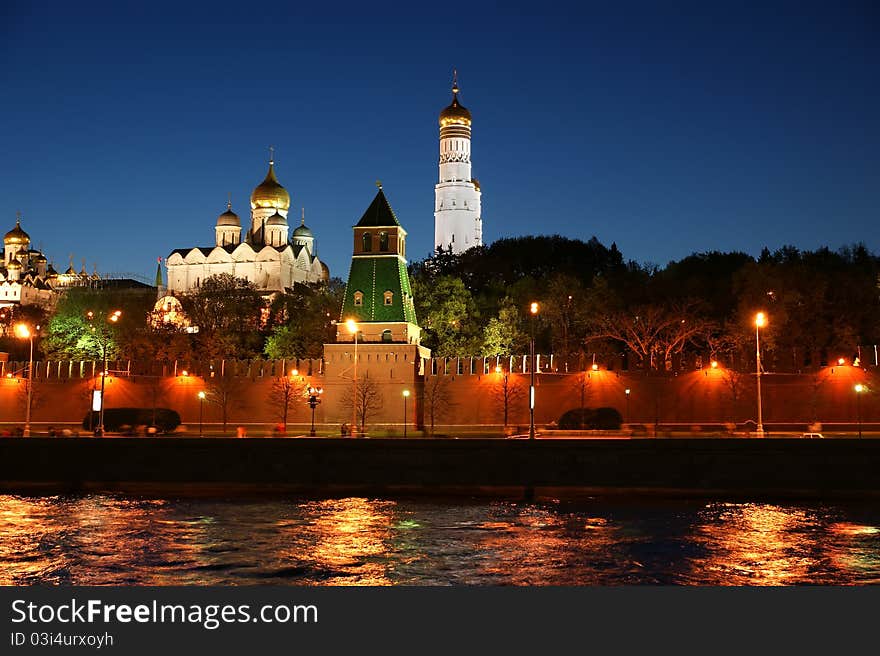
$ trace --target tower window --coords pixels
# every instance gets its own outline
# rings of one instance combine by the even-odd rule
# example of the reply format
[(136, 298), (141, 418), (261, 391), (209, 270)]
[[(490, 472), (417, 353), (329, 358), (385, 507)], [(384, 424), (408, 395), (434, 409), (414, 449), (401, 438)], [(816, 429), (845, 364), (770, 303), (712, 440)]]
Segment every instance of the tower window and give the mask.
[(356, 291), (354, 294), (354, 305), (357, 306), (362, 306), (363, 304), (364, 294), (360, 291)]
[[(387, 329), (383, 330), (381, 338), (383, 343), (384, 342), (392, 342), (392, 331)], [(387, 360), (387, 356), (386, 354), (386, 358)]]
[(372, 238), (371, 233), (365, 232), (363, 235), (363, 252), (372, 252)]
[(393, 293), (390, 291), (385, 291), (384, 294), (384, 305), (387, 306), (391, 306), (393, 303)]
[(379, 232), (379, 248), (380, 252), (388, 251), (388, 245), (389, 241), (387, 232)]

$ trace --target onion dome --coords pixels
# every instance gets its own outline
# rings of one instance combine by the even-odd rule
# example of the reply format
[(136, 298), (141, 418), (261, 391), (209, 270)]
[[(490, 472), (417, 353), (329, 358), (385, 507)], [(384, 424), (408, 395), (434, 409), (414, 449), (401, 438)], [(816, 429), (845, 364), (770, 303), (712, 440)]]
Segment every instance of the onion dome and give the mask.
[(227, 209), (218, 217), (216, 225), (219, 227), (224, 226), (240, 227), (241, 225), (239, 216), (231, 210), (231, 202), (227, 202)]
[(325, 264), (322, 260), (321, 264), (322, 274), (322, 279), (325, 283), (330, 280), (330, 273), (329, 268), (326, 263)]
[(43, 263), (47, 262), (47, 258), (41, 253), (40, 253), (35, 256), (34, 261), (35, 262), (39, 263)]
[(306, 226), (302, 224), (293, 231), (293, 237), (309, 237), (313, 238), (314, 236), (311, 230)]
[(48, 268), (47, 269), (46, 275), (50, 277), (54, 277), (58, 275), (58, 272), (57, 272), (52, 264), (49, 264)]
[(4, 244), (29, 244), (30, 240), (29, 236), (20, 226), (20, 219), (17, 219), (15, 228), (5, 234), (4, 239)]
[(452, 103), (441, 111), (439, 118), (439, 122), (441, 126), (452, 124), (461, 124), (470, 125), (472, 120), (470, 112), (459, 102), (458, 97), (459, 88), (457, 84), (457, 79), (455, 79), (452, 86), (453, 98)]
[(78, 275), (77, 274), (76, 270), (74, 268), (72, 262), (66, 271), (65, 270), (65, 275), (74, 276)]
[(276, 211), (273, 215), (268, 218), (265, 225), (270, 226), (287, 226), (287, 220), (281, 214)]
[(22, 266), (17, 259), (12, 259), (7, 265), (7, 269), (10, 270), (19, 270), (23, 267)]
[(270, 159), (268, 171), (266, 177), (254, 190), (251, 195), (250, 201), (252, 209), (265, 208), (270, 208), (288, 210), (290, 206), (290, 196), (286, 189), (279, 183), (275, 175), (274, 168), (274, 160)]

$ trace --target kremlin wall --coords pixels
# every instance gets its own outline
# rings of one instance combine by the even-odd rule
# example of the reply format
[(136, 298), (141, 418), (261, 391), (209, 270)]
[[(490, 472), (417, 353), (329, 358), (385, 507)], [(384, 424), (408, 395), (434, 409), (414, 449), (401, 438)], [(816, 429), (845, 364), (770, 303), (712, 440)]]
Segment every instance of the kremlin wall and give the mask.
[[(660, 432), (688, 430), (700, 425), (704, 431), (724, 434), (724, 425), (735, 420), (738, 431), (754, 430), (756, 398), (753, 377), (745, 376), (735, 402), (723, 367), (652, 376), (637, 372), (600, 370), (577, 373), (556, 373), (549, 368), (549, 358), (544, 358), (545, 365), (536, 376), (536, 425), (539, 431), (551, 427), (565, 411), (579, 407), (583, 387), (585, 407), (614, 406), (635, 435), (654, 436), (653, 424), (660, 423)], [(333, 363), (312, 360), (227, 362), (209, 368), (188, 370), (167, 368), (162, 376), (125, 375), (132, 363), (109, 363), (106, 384), (107, 408), (164, 406), (178, 411), (189, 435), (197, 434), (200, 410), (199, 391), (208, 390), (224, 370), (229, 393), (227, 434), (234, 435), (236, 426), (246, 425), (251, 436), (266, 436), (279, 421), (279, 410), (272, 400), (272, 384), (295, 369), (297, 382), (324, 388), (322, 402), (315, 410), (317, 433), (339, 436), (342, 423), (351, 424), (351, 379), (342, 379), (332, 369)], [(438, 385), (447, 391), (448, 402), (435, 405), (435, 434), (504, 434), (502, 388), (504, 374), (494, 372), (499, 363), (506, 372), (510, 359), (456, 358), (426, 360), (424, 381), (412, 382), (419, 364), (403, 357), (385, 359), (385, 350), (378, 360), (361, 345), (359, 382), (368, 376), (376, 382), (377, 408), (367, 419), (367, 434), (403, 434), (404, 388), (412, 391), (407, 404), (408, 436), (429, 435), (431, 402), (424, 391)], [(763, 417), (769, 430), (806, 431), (808, 418), (815, 417), (830, 431), (833, 424), (846, 424), (846, 430), (854, 431), (859, 412), (864, 424), (880, 421), (880, 409), (873, 394), (865, 397), (858, 409), (853, 384), (866, 381), (869, 374), (861, 368), (834, 366), (815, 374), (767, 374), (762, 377)], [(32, 418), (34, 435), (45, 434), (49, 425), (75, 427), (88, 412), (92, 390), (99, 386), (100, 362), (35, 362)], [(23, 425), (27, 362), (0, 363), (0, 425), (8, 427)], [(528, 431), (528, 374), (519, 373), (526, 358), (514, 358), (512, 379), (522, 392), (509, 400), (509, 433)], [(288, 417), (288, 435), (308, 434), (311, 412), (305, 395), (293, 400)], [(204, 423), (212, 434), (220, 433), (221, 407), (206, 401), (201, 409)]]

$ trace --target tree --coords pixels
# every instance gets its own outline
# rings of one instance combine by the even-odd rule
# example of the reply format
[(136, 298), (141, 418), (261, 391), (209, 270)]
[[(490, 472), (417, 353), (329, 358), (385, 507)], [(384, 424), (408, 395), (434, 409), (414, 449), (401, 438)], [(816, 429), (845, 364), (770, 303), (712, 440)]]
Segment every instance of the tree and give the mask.
[(430, 435), (434, 435), (435, 420), (443, 417), (452, 404), (452, 392), (450, 388), (451, 381), (449, 377), (445, 376), (431, 376), (426, 379), (424, 386), (424, 397), (425, 411), (429, 419), (430, 431)]
[(218, 375), (210, 380), (207, 386), (206, 400), (219, 408), (221, 415), (223, 430), (225, 433), (227, 426), (228, 420), (232, 411), (241, 407), (242, 403), (242, 386), (239, 380), (232, 376), (228, 376)]
[(593, 320), (589, 339), (612, 339), (623, 343), (638, 357), (642, 365), (652, 370), (658, 369), (661, 363), (668, 369), (673, 356), (681, 353), (685, 347), (709, 333), (713, 325), (701, 316), (696, 302), (679, 302), (669, 307), (657, 304), (645, 305), (625, 310), (613, 311), (597, 314)]
[(510, 372), (500, 371), (496, 370), (497, 381), (492, 387), (491, 394), (497, 406), (502, 410), (503, 416), (503, 423), (505, 430), (507, 429), (510, 410), (516, 406), (526, 397), (527, 393), (525, 386), (516, 378), (511, 376)]
[(498, 316), (490, 320), (483, 330), (482, 356), (509, 355), (522, 352), (528, 347), (529, 337), (520, 327), (522, 323), (522, 314), (509, 297), (505, 297), (501, 302)]
[[(578, 373), (574, 378), (574, 390), (579, 396), (579, 408), (583, 409), (586, 408), (586, 402), (590, 395), (591, 391), (591, 373), (588, 371), (584, 371)], [(585, 427), (581, 424), (581, 431)]]
[(449, 276), (442, 276), (426, 280), (416, 278), (412, 282), (416, 313), (420, 320), (424, 329), (422, 343), (429, 348), (439, 357), (448, 357), (477, 352), (477, 337), (480, 333), (479, 312), (472, 296), (460, 278)]
[(731, 420), (735, 425), (738, 421), (738, 406), (748, 384), (750, 377), (732, 368), (728, 367), (722, 370), (721, 377), (725, 385), (730, 401), (730, 416)]
[(327, 284), (315, 285), (295, 284), (294, 288), (278, 295), (272, 302), (269, 309), (268, 327), (272, 330), (264, 347), (265, 354), (272, 359), (298, 359), (311, 358), (318, 359), (323, 356), (323, 344), (335, 341), (335, 326), (332, 319), (338, 316), (345, 288), (344, 284), (339, 278), (333, 278)]
[(289, 413), (292, 405), (298, 401), (302, 401), (306, 395), (306, 391), (308, 386), (303, 378), (291, 375), (284, 375), (274, 378), (273, 380), (269, 395), (269, 399), (272, 405), (275, 409), (278, 417), (286, 432)]
[(360, 426), (360, 431), (364, 432), (369, 421), (373, 417), (383, 408), (384, 402), (382, 391), (378, 383), (372, 378), (366, 376), (357, 380), (357, 392), (348, 387), (342, 396), (342, 404), (350, 409), (354, 406), (354, 413)]
[(205, 279), (197, 291), (180, 298), (184, 311), (194, 325), (199, 328), (195, 341), (201, 356), (213, 359), (220, 357), (250, 357), (262, 351), (263, 339), (260, 333), (263, 316), (264, 301), (254, 284), (243, 278), (237, 278), (227, 274), (219, 274)]

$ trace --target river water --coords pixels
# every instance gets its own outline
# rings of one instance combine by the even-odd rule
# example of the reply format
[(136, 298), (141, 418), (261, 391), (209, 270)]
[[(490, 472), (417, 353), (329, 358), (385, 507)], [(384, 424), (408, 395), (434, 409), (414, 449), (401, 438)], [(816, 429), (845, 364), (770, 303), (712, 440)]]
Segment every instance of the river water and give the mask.
[(0, 584), (137, 584), (141, 585), (216, 584), (373, 585), (611, 585), (634, 584), (780, 585), (807, 584), (868, 584), (880, 582), (880, 510), (876, 505), (731, 503), (717, 501), (596, 499), (570, 503), (556, 501), (527, 503), (479, 500), (385, 500), (358, 498), (314, 500), (150, 500), (103, 496), (36, 498), (0, 495)]

